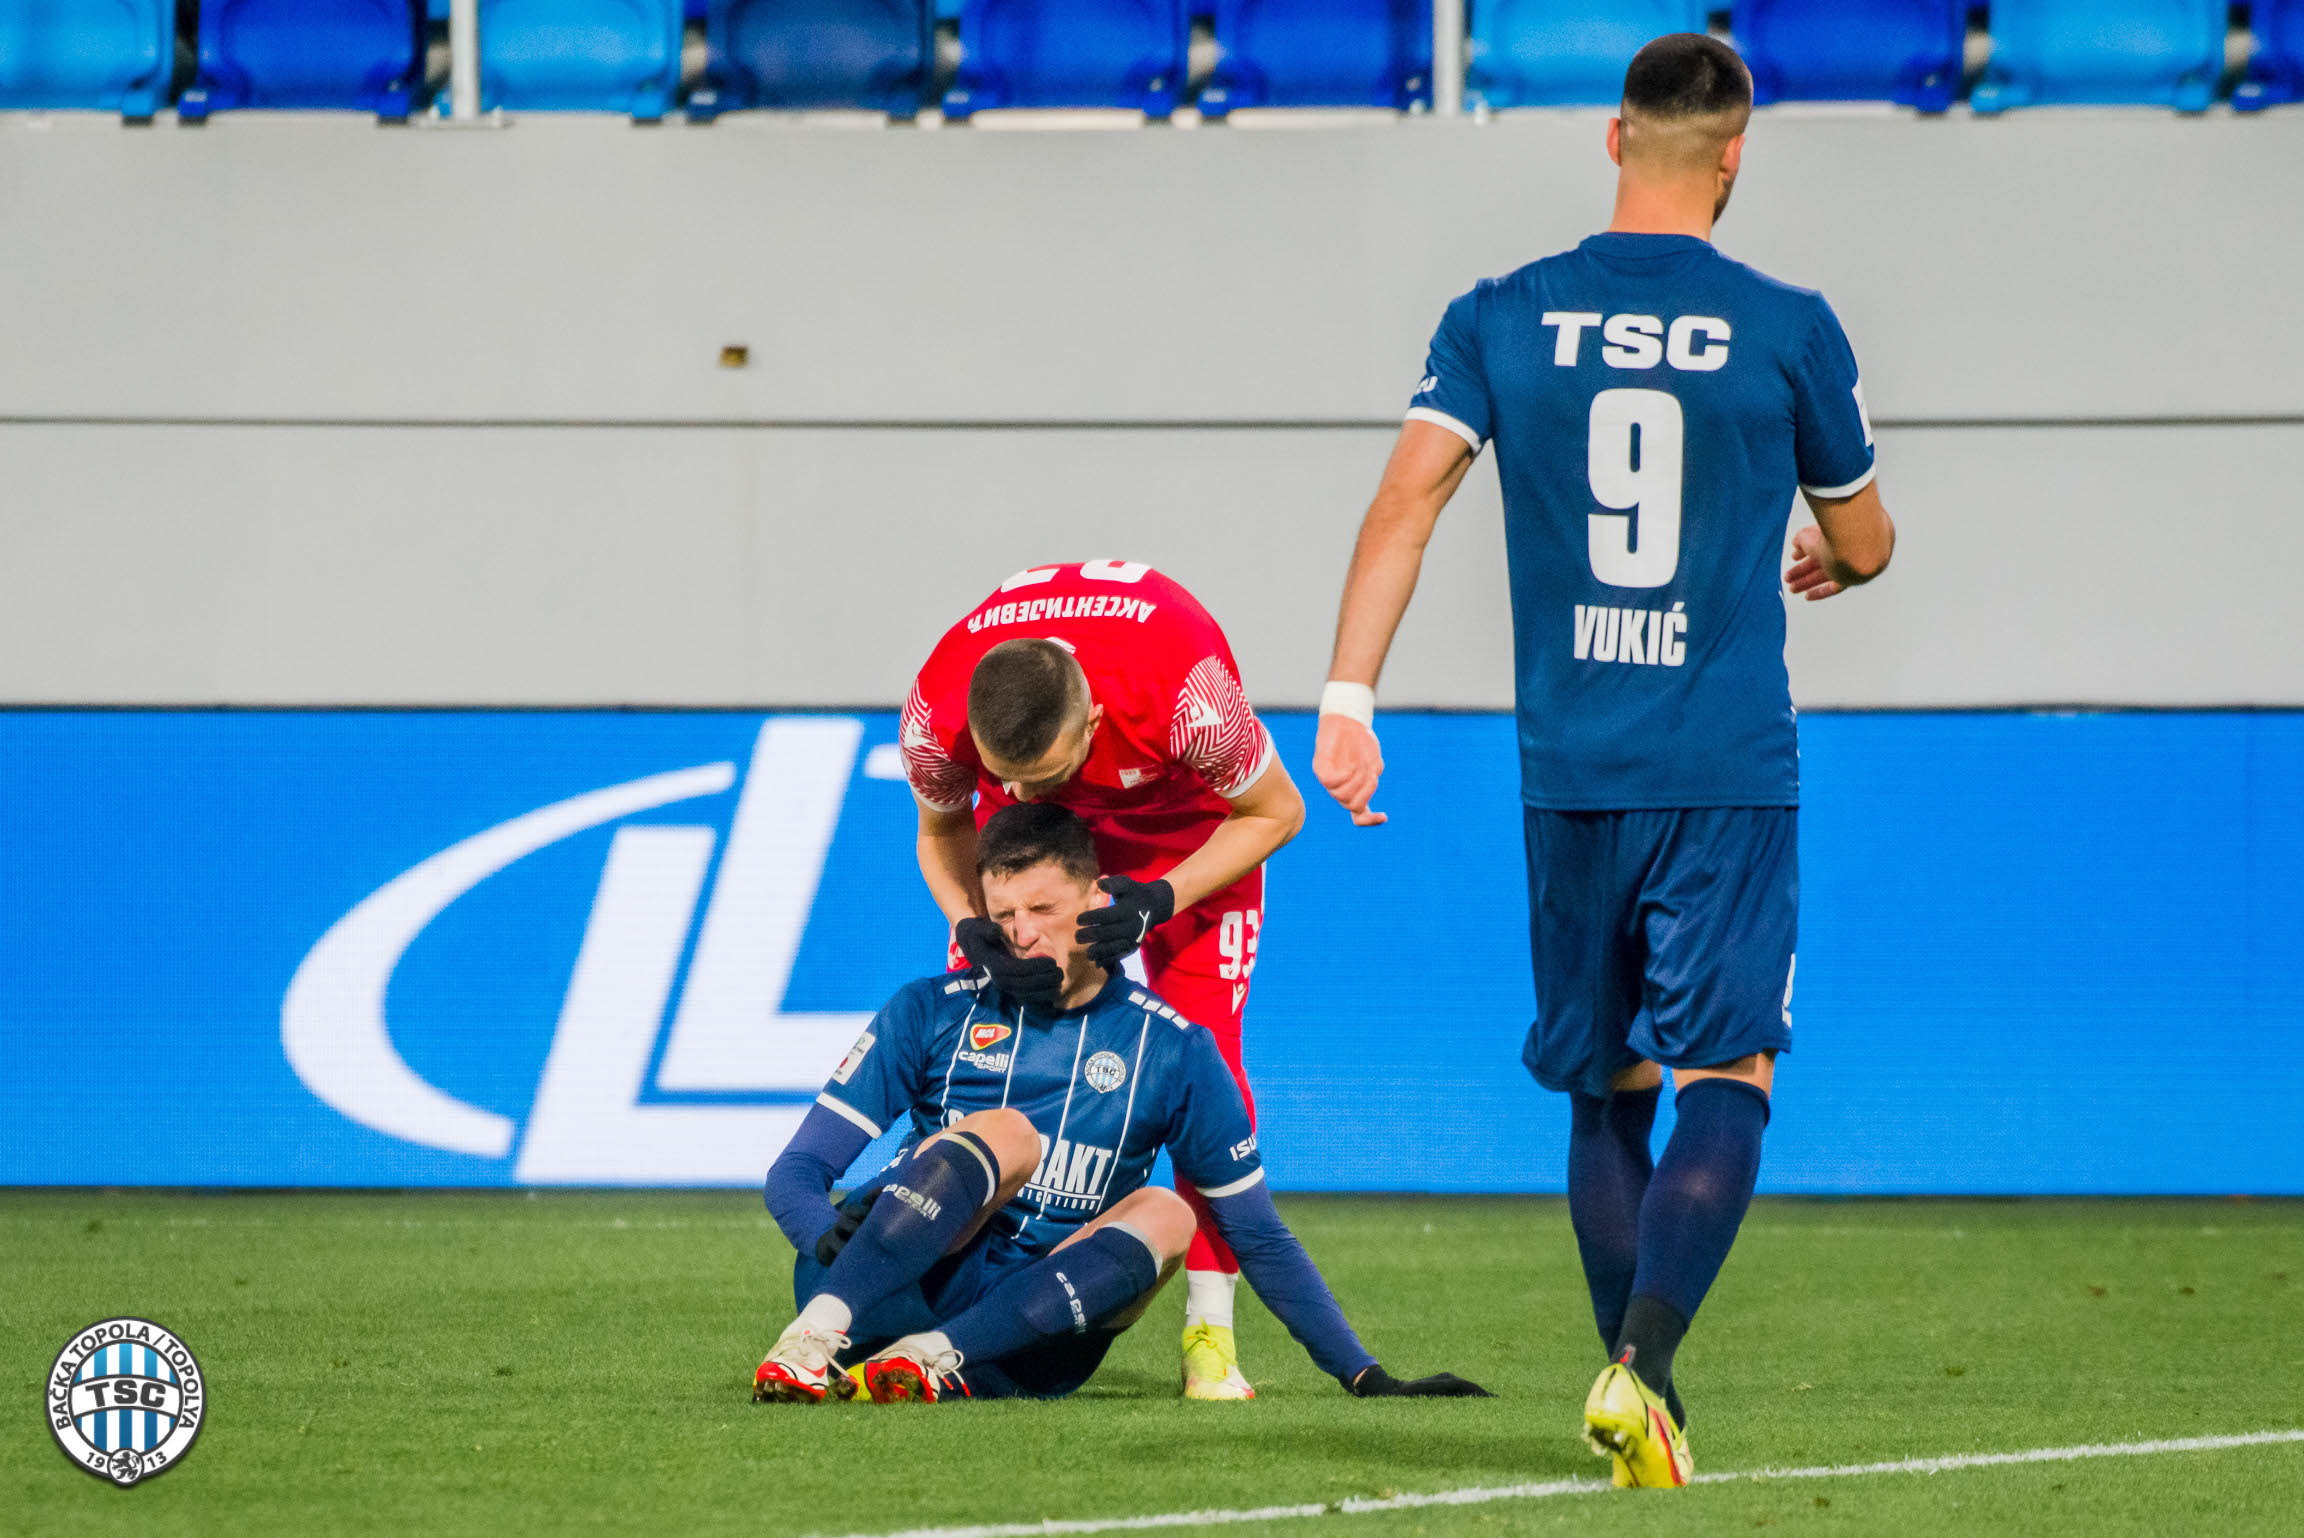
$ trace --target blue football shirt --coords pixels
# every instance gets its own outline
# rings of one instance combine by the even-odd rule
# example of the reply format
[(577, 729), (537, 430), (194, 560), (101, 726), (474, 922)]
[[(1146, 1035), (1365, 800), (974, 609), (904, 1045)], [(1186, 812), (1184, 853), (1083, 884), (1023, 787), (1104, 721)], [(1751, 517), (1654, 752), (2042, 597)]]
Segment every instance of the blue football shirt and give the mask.
[(1044, 1254), (1108, 1207), (1144, 1185), (1164, 1145), (1178, 1172), (1205, 1195), (1218, 1198), (1248, 1189), (1265, 1178), (1246, 1107), (1211, 1035), (1119, 973), (1083, 1007), (1055, 1012), (1013, 1005), (979, 977), (946, 974), (908, 983), (880, 1011), (819, 1096), (819, 1102), (872, 1136), (909, 1117), (906, 1150), (969, 1113), (1008, 1107), (1024, 1113), (1041, 1135), (1042, 1159), (1025, 1188), (992, 1218), (992, 1230), (1027, 1255)]
[(1691, 236), (1606, 233), (1501, 278), (1482, 281), (1447, 308), (1409, 414), (1495, 449), (1508, 537), (1524, 801), (1537, 808), (1578, 810), (1797, 805), (1797, 737), (1784, 659), (1785, 621), (1778, 571), (1795, 487), (1832, 499), (1856, 494), (1874, 476), (1874, 445), (1853, 354), (1835, 315), (1819, 294), (1775, 281)]

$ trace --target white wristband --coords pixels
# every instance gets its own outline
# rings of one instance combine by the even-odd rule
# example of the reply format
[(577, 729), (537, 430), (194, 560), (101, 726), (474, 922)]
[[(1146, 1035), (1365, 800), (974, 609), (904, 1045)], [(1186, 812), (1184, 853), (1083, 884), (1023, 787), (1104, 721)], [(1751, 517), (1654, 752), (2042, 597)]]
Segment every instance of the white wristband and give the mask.
[(1372, 729), (1375, 700), (1374, 688), (1362, 684), (1331, 680), (1325, 684), (1319, 706), (1319, 715), (1342, 715)]

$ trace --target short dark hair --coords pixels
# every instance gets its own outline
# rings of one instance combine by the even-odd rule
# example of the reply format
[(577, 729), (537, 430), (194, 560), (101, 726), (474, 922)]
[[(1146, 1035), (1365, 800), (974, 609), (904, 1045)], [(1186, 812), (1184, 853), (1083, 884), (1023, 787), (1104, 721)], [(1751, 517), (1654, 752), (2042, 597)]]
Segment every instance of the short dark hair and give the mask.
[(1046, 639), (1017, 639), (992, 647), (978, 662), (971, 676), (967, 709), (969, 729), (984, 750), (1011, 764), (1027, 764), (1043, 756), (1083, 706), (1079, 668), (1065, 648)]
[(1079, 882), (1093, 883), (1100, 873), (1100, 864), (1088, 825), (1072, 811), (1050, 802), (1013, 803), (994, 812), (978, 833), (977, 864), (979, 876), (1010, 876), (1051, 861)]
[(1737, 52), (1725, 42), (1702, 33), (1675, 33), (1656, 38), (1640, 49), (1628, 67), (1623, 90), (1624, 110), (1659, 122), (1748, 114), (1752, 105), (1751, 75)]

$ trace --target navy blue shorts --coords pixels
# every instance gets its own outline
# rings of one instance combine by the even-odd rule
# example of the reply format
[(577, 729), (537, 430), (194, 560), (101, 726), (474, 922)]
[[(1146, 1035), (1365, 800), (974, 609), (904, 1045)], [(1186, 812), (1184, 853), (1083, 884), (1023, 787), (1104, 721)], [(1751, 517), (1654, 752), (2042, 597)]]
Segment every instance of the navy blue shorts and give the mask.
[(1791, 1049), (1790, 1002), (1798, 907), (1797, 808), (1765, 807), (1578, 812), (1523, 808), (1537, 1014), (1523, 1049), (1523, 1061), (1536, 1080), (1550, 1090), (1606, 1095), (1615, 1075), (1643, 1058), (1673, 1067), (1713, 1067), (1762, 1051)]
[[(965, 1249), (938, 1262), (919, 1279), (850, 1323), (851, 1348), (842, 1358), (844, 1365), (860, 1361), (900, 1337), (936, 1329), (984, 1298), (1002, 1282), (1043, 1257), (1025, 1253), (989, 1225)], [(972, 1398), (1061, 1398), (1082, 1387), (1100, 1366), (1117, 1333), (1093, 1329), (1081, 1334), (1056, 1338), (991, 1364), (967, 1363), (961, 1373)], [(802, 1308), (819, 1290), (826, 1269), (809, 1253), (796, 1257), (794, 1280), (795, 1305)]]

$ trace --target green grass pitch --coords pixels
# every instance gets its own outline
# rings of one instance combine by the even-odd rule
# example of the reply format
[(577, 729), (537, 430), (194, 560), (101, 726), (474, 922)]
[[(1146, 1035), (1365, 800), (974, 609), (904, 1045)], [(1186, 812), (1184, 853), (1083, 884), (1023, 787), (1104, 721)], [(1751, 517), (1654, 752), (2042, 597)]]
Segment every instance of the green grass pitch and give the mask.
[[(1250, 1405), (1184, 1404), (1174, 1388), (1181, 1296), (1164, 1297), (1083, 1394), (1063, 1404), (751, 1406), (749, 1371), (789, 1313), (789, 1252), (753, 1197), (736, 1193), (218, 1194), (36, 1191), (0, 1194), (0, 1341), (11, 1384), (0, 1397), (0, 1529), (12, 1534), (740, 1534), (752, 1538), (1246, 1507), (1604, 1475), (1574, 1437), (1581, 1398), (1600, 1362), (1562, 1203), (1546, 1199), (1286, 1197), (1282, 1204), (1371, 1347), (1395, 1373), (1460, 1370), (1499, 1394), (1489, 1402), (1354, 1402), (1323, 1377), (1260, 1307), (1243, 1309), (1243, 1357), (1262, 1397)], [(2275, 1202), (1763, 1202), (1680, 1358), (1700, 1473), (2304, 1428), (2304, 1204)], [(1243, 1532), (1367, 1538), (1404, 1532), (2304, 1534), (2304, 1444), (1945, 1472), (1727, 1484), (1254, 1524)], [(44, 1431), (39, 1385), (50, 1357), (79, 1326), (126, 1312), (175, 1328), (200, 1356), (212, 1385), (208, 1425), (186, 1461), (151, 1484), (117, 1491), (69, 1467)]]

